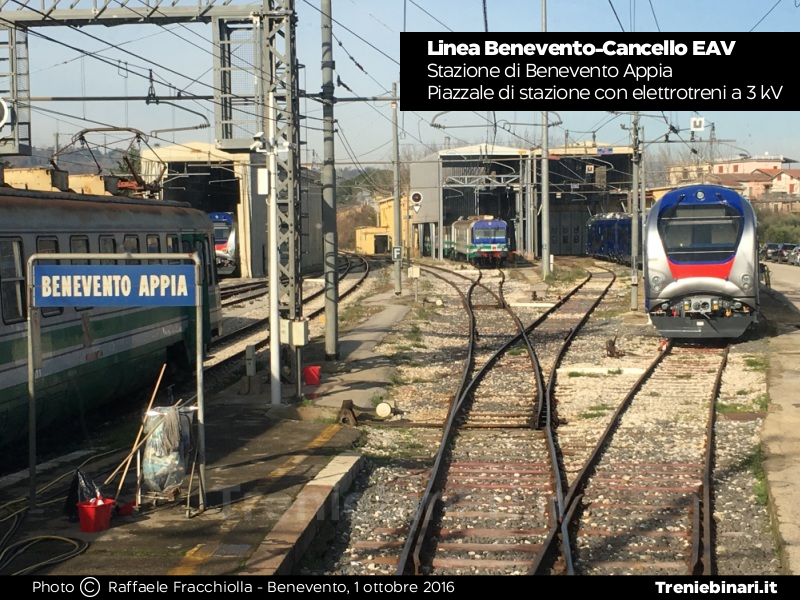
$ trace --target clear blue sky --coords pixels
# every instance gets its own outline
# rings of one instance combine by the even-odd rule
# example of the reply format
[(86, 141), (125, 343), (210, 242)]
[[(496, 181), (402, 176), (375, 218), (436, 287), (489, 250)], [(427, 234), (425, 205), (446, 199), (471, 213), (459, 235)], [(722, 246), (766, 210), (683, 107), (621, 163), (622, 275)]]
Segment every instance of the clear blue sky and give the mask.
[[(165, 27), (144, 25), (109, 28), (88, 26), (79, 31), (61, 27), (36, 28), (55, 42), (30, 36), (31, 96), (61, 96), (146, 95), (150, 85), (147, 78), (152, 68), (158, 94), (170, 94), (177, 88), (200, 95), (212, 94), (212, 60), (211, 27), (203, 25), (176, 25)], [(337, 86), (337, 97), (385, 95), (399, 78), (399, 41), (402, 31), (485, 31), (520, 31), (541, 32), (541, 0), (486, 0), (486, 22), (483, 2), (475, 0), (333, 0), (335, 74), (352, 92)], [(546, 3), (548, 32), (797, 32), (800, 28), (800, 0), (552, 0)], [(35, 104), (32, 131), (35, 145), (52, 145), (57, 131), (62, 145), (80, 128), (107, 125), (129, 126), (143, 131), (200, 125), (204, 120), (196, 114), (168, 106), (116, 103), (46, 103)], [(800, 112), (718, 112), (701, 115), (715, 124), (717, 137), (724, 140), (720, 152), (782, 155), (800, 160)], [(507, 125), (496, 137), (487, 125), (485, 113), (451, 112), (436, 122), (446, 125), (445, 131), (429, 126), (434, 113), (401, 112), (401, 146), (417, 148), (443, 143), (447, 135), (453, 144), (491, 141), (529, 143), (539, 139), (535, 126)], [(346, 163), (354, 159), (364, 165), (391, 160), (391, 115), (389, 102), (337, 104), (336, 112), (340, 132), (335, 141), (338, 160)], [(630, 117), (613, 116), (601, 111), (561, 112), (562, 125), (551, 130), (555, 142), (588, 140), (594, 131), (598, 142), (625, 143), (628, 135), (620, 128)], [(299, 61), (305, 65), (300, 86), (312, 93), (320, 92), (320, 0), (297, 0)], [(304, 137), (308, 143), (304, 161), (313, 153), (323, 154), (319, 132), (321, 109), (313, 100), (300, 103), (308, 116)], [(665, 134), (667, 120), (680, 129), (687, 129), (691, 112), (660, 112), (643, 120), (647, 138)], [(150, 143), (214, 142), (213, 128), (165, 134)], [(496, 118), (506, 123), (540, 123), (539, 112), (497, 113)], [(212, 103), (182, 103), (185, 108), (203, 114), (213, 123)], [(776, 57), (769, 67), (794, 64), (792, 57)], [(78, 49), (104, 57), (110, 64), (82, 54)], [(10, 0), (4, 11), (17, 10), (17, 0)], [(80, 0), (76, 8), (92, 6), (87, 0)], [(191, 0), (179, 0), (181, 6), (192, 6)], [(123, 48), (113, 50), (106, 41)]]

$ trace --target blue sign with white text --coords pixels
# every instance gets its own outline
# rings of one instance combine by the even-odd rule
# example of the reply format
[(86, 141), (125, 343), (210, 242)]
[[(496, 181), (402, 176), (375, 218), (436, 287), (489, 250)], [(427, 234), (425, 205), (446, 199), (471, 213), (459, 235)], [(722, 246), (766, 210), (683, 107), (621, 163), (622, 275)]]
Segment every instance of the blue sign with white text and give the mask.
[(34, 307), (91, 306), (195, 306), (195, 265), (158, 265), (33, 265), (34, 291)]

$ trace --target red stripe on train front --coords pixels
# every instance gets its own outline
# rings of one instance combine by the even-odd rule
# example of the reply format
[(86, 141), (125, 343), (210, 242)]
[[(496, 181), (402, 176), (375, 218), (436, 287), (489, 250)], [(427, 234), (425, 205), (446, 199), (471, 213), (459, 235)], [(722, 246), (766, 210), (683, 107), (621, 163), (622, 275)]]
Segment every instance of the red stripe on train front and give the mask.
[(723, 263), (698, 263), (690, 264), (673, 262), (672, 260), (668, 259), (670, 270), (673, 278), (677, 280), (694, 277), (706, 277), (717, 278), (725, 280), (729, 277), (733, 263), (733, 258)]

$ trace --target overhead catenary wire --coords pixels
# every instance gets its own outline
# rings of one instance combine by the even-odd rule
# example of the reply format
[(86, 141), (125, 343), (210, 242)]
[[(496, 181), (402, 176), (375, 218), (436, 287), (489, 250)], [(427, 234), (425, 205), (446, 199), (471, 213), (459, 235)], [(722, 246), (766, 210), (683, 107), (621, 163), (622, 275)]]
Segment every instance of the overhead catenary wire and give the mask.
[[(124, 67), (120, 67), (120, 61), (108, 59), (99, 55), (103, 50), (91, 51), (87, 51), (70, 44), (55, 39), (51, 37), (32, 30), (28, 30), (31, 34), (49, 42), (57, 44), (82, 54), (84, 56), (88, 56), (115, 68), (116, 69), (123, 68), (126, 72), (142, 78), (150, 78), (149, 74), (141, 73), (136, 70), (145, 68), (128, 63), (126, 63)], [(122, 48), (121, 46), (130, 42), (125, 42), (118, 44), (111, 43), (88, 33), (81, 28), (73, 27), (74, 30), (95, 40), (108, 46), (108, 49), (113, 49), (125, 53), (126, 57), (133, 58), (140, 60), (146, 63), (156, 65), (161, 69), (179, 76), (185, 79), (189, 79), (190, 84), (196, 83), (198, 78), (191, 78), (187, 75), (177, 70), (166, 67), (160, 63), (156, 63)], [(359, 39), (385, 55), (380, 49), (376, 48), (361, 36), (339, 22), (334, 21), (345, 30), (354, 35)], [(402, 130), (404, 134), (432, 150), (433, 148), (421, 140), (417, 138), (404, 128)], [(108, 125), (99, 121), (79, 116), (71, 115), (72, 118), (76, 118), (88, 122), (99, 124)], [(172, 33), (185, 42), (192, 43), (188, 40), (162, 25), (159, 26), (166, 31)], [(244, 115), (257, 116), (254, 112), (246, 110), (236, 109)], [(40, 14), (45, 18), (52, 18), (46, 13), (33, 9), (29, 9)], [(50, 114), (61, 116), (71, 116), (66, 113), (59, 113), (53, 110)], [(359, 64), (353, 55), (348, 52), (348, 55), (358, 67)], [(369, 74), (364, 68), (360, 69), (380, 85), (378, 81)], [(215, 86), (199, 82), (206, 87), (216, 90)], [(11, 0), (23, 7), (24, 3), (20, 0)], [(193, 94), (185, 92), (187, 98), (192, 99)], [(168, 142), (173, 141), (165, 138), (156, 138)], [(139, 14), (131, 7), (127, 7), (135, 13), (133, 14)], [(173, 86), (169, 82), (165, 82), (166, 85)], [(312, 130), (320, 130), (322, 129), (306, 128)], [(380, 115), (384, 118), (389, 118), (382, 114)], [(312, 8), (319, 9), (309, 4)], [(193, 34), (200, 36), (192, 31)], [(373, 106), (372, 109), (376, 110)]]
[(648, 0), (654, 20), (657, 28), (660, 33), (661, 30), (660, 25), (653, 6), (652, 0)]
[(413, 0), (407, 0), (412, 4), (429, 17), (449, 31), (451, 32), (455, 31), (446, 24), (433, 15), (427, 10), (421, 6)]
[(625, 32), (624, 26), (623, 26), (615, 8), (612, 2), (612, 0), (608, 0), (608, 3), (611, 8), (618, 23), (622, 32)]
[[(353, 35), (358, 39), (400, 67), (400, 62), (358, 34), (335, 19), (330, 17), (332, 22)], [(318, 12), (322, 13), (322, 10), (307, 0), (303, 0), (303, 2)]]
[(777, 0), (775, 3), (767, 12), (749, 31), (749, 32), (753, 32), (760, 23), (764, 21), (769, 14), (780, 4), (781, 0)]
[(349, 143), (339, 125), (336, 131), (337, 135), (342, 142), (344, 148), (350, 159), (354, 162), (359, 173), (367, 180), (364, 182), (370, 184), (375, 189), (379, 189), (383, 186), (373, 180), (370, 174), (361, 164), (353, 153)]

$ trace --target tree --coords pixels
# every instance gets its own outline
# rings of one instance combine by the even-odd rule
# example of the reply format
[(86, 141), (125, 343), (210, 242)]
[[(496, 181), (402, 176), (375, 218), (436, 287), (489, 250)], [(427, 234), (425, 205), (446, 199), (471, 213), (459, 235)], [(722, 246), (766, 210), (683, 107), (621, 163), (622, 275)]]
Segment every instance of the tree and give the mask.
[(390, 170), (366, 169), (353, 177), (337, 181), (336, 187), (337, 191), (337, 204), (344, 206), (363, 203), (364, 199), (385, 197), (392, 194), (393, 186), (393, 176)]
[(340, 248), (347, 250), (356, 250), (356, 229), (362, 227), (375, 226), (375, 207), (371, 205), (358, 205), (346, 206), (337, 211), (337, 225), (338, 241)]

